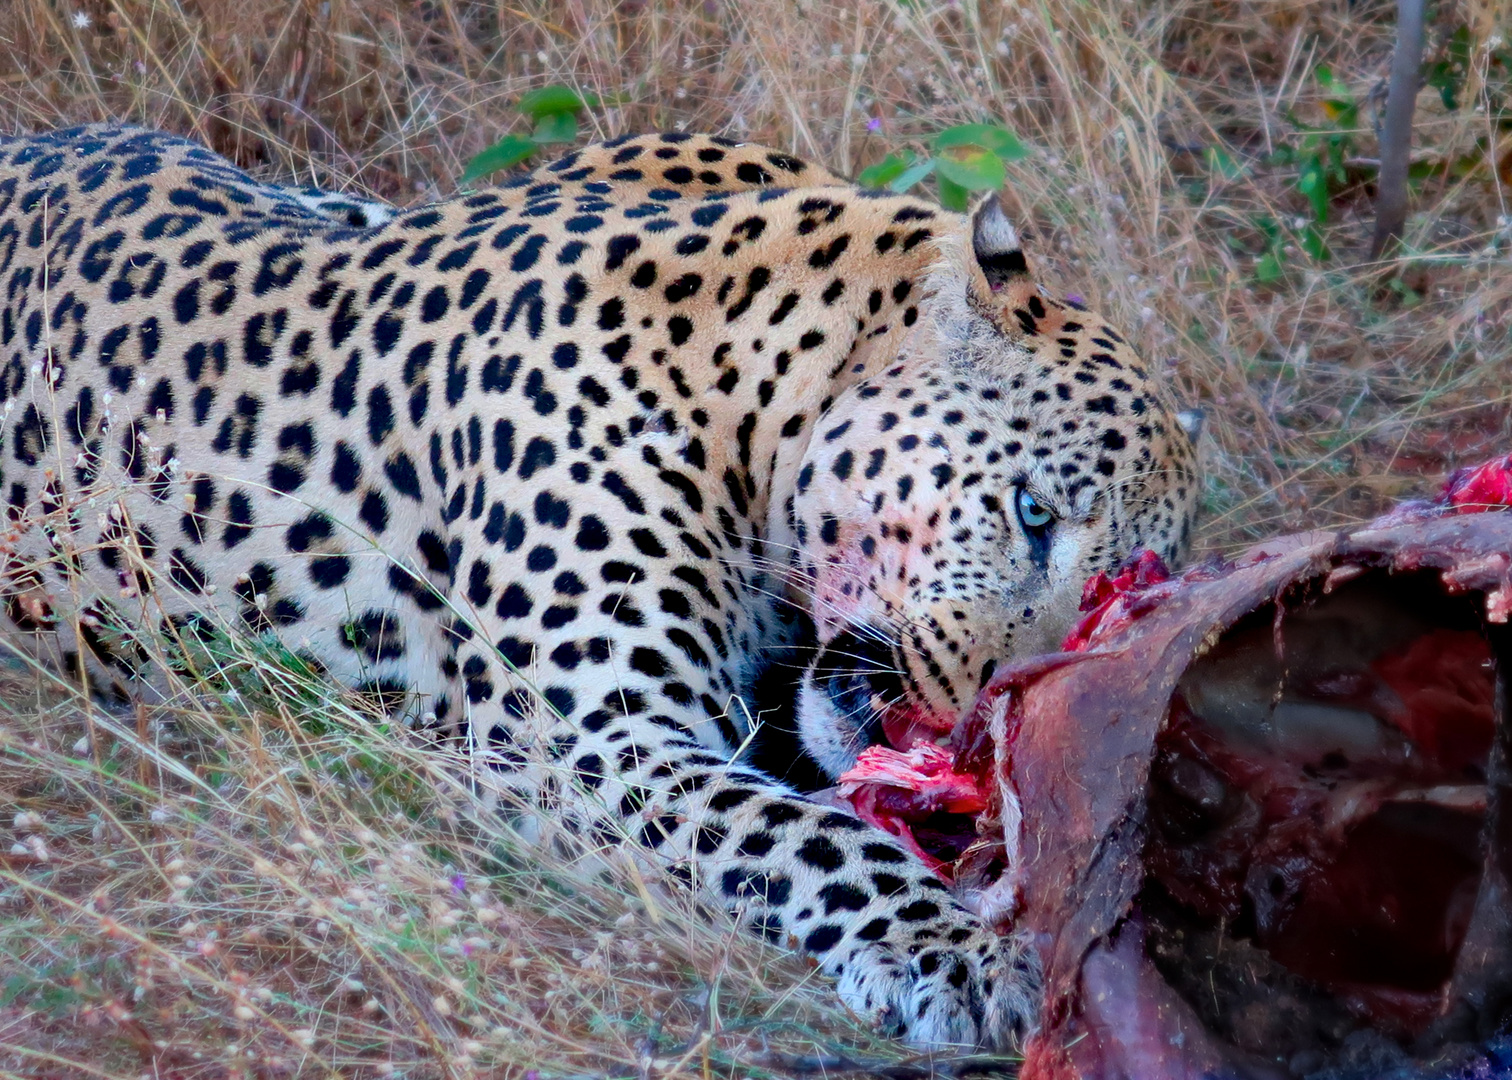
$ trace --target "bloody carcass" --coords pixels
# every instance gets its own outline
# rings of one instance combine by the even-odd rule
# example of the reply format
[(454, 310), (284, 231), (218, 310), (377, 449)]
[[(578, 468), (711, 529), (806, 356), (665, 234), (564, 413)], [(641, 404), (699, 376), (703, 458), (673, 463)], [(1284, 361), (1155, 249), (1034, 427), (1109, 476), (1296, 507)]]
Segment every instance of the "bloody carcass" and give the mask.
[(1089, 584), (1084, 617), (1061, 651), (1000, 670), (944, 745), (869, 749), (840, 789), (867, 818), (897, 834), (976, 898), (985, 915), (1034, 934), (1045, 970), (1046, 1006), (1022, 1073), (1027, 1078), (1317, 1077), (1498, 1075), (1497, 1046), (1512, 1059), (1512, 632), (1512, 457), (1457, 476), (1437, 503), (1410, 505), (1356, 532), (1283, 537), (1173, 578), (1150, 556)]

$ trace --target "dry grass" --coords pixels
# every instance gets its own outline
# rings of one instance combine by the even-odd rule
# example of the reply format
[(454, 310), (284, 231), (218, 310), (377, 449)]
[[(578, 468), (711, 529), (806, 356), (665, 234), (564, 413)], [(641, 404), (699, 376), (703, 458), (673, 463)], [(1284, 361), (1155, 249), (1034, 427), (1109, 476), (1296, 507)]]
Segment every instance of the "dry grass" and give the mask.
[[(1424, 181), (1409, 222), (1405, 257), (1380, 267), (1358, 264), (1369, 238), (1368, 187), (1359, 183), (1334, 201), (1327, 266), (1291, 249), (1284, 281), (1257, 284), (1263, 218), (1287, 224), (1307, 210), (1273, 151), (1298, 141), (1294, 118), (1323, 123), (1313, 72), (1326, 63), (1365, 103), (1355, 154), (1375, 153), (1371, 122), (1389, 62), (1392, 24), (1387, 0), (1029, 0), (1011, 5), (973, 0), (686, 0), (429, 0), (400, 6), (347, 0), (0, 0), (0, 129), (22, 130), (115, 117), (196, 135), (258, 174), (363, 190), (406, 203), (450, 192), (465, 160), (518, 123), (512, 102), (531, 87), (565, 81), (620, 103), (592, 115), (599, 134), (662, 128), (715, 131), (770, 142), (851, 172), (954, 122), (1000, 118), (1035, 147), (1035, 157), (1011, 169), (1010, 199), (1053, 285), (1102, 308), (1209, 418), (1207, 549), (1277, 529), (1353, 521), (1512, 440), (1512, 140), (1472, 107), (1448, 113), (1425, 92), (1417, 133), (1425, 159), (1449, 162), (1491, 141), (1476, 168)], [(573, 884), (507, 855), (503, 841), (462, 823), (468, 803), (434, 755), (399, 743), (376, 758), (360, 706), (266, 657), (233, 658), (220, 690), (123, 723), (28, 672), (13, 672), (0, 725), (0, 804), (20, 817), (0, 874), (0, 1069), (27, 1076), (434, 1075), (726, 1075), (779, 1069), (783, 1054), (897, 1056), (868, 1042), (796, 964), (663, 901), (646, 902), (633, 876)], [(1443, 3), (1432, 34), (1470, 26), (1474, 54), (1509, 23), (1504, 0)], [(1205, 148), (1219, 146), (1243, 167), (1232, 179), (1207, 167)], [(1493, 91), (1495, 71), (1472, 64), (1464, 95)]]
[(302, 1076), (632, 1075), (727, 1076), (733, 1060), (772, 1068), (786, 1056), (833, 1058), (840, 1051), (893, 1061), (899, 1055), (847, 1018), (793, 957), (763, 946), (632, 871), (618, 843), (588, 852), (580, 839), (555, 838), (564, 852), (596, 861), (569, 875), (515, 855), (519, 844), (493, 819), (479, 821), (456, 761), (389, 730), (356, 699), (336, 692), (286, 653), (227, 642), (201, 660), (207, 677), (172, 706), (127, 715), (100, 709), (36, 673), (10, 673), (0, 720), (0, 781), (16, 842), (0, 859), (0, 1069), (24, 1076)]

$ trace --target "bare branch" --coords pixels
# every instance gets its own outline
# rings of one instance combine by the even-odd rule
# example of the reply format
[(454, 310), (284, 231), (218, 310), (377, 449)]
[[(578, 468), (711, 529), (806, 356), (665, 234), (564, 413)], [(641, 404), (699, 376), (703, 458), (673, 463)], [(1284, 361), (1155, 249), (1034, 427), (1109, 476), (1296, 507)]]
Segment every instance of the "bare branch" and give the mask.
[(1370, 252), (1372, 259), (1380, 258), (1390, 243), (1401, 235), (1407, 213), (1407, 180), (1413, 121), (1423, 47), (1423, 0), (1398, 0), (1398, 19), (1397, 38), (1391, 71), (1386, 114), (1381, 140), (1376, 225)]

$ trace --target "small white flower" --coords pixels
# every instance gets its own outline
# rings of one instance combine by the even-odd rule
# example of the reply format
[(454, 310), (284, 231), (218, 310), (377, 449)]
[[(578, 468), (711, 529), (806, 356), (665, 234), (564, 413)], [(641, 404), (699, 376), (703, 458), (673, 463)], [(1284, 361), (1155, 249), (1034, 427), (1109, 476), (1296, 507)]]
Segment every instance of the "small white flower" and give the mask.
[(77, 11), (72, 17), (72, 24), (75, 29), (83, 30), (89, 28), (92, 24), (92, 20), (89, 14), (82, 11)]

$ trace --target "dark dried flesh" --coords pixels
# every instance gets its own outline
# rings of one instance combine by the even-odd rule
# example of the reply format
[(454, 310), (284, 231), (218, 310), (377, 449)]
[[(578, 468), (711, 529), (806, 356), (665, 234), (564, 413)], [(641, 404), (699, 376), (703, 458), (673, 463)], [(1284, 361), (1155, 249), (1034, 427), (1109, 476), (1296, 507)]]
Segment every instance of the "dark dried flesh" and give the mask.
[(846, 793), (866, 816), (901, 836), (975, 898), (985, 915), (1037, 935), (1048, 990), (1041, 1030), (1029, 1048), (1025, 1078), (1310, 1077), (1319, 1080), (1512, 1075), (1512, 632), (1512, 478), (1512, 458), (1458, 476), (1438, 503), (1412, 506), (1353, 534), (1280, 537), (1225, 565), (1203, 567), (1171, 580), (1150, 557), (1088, 586), (1088, 617), (1068, 638), (1066, 651), (1001, 670), (943, 749), (923, 744), (900, 753), (879, 748), (846, 778)]

